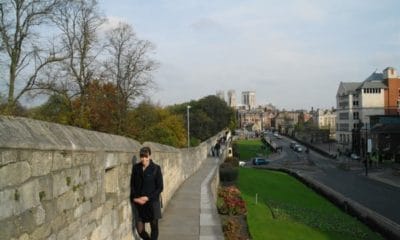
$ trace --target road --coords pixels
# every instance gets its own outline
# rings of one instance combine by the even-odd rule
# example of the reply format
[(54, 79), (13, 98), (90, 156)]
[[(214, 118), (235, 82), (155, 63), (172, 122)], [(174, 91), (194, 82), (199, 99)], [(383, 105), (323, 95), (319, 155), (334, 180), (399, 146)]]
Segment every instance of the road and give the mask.
[(275, 162), (283, 164), (286, 160), (286, 164), (295, 163), (303, 159), (302, 165), (308, 165), (306, 160), (310, 158), (315, 165), (312, 167), (305, 170), (298, 170), (303, 174), (305, 174), (319, 181), (347, 197), (382, 215), (400, 225), (400, 209), (399, 205), (400, 201), (400, 188), (378, 181), (365, 177), (363, 169), (348, 171), (343, 170), (337, 167), (338, 163), (334, 160), (322, 156), (317, 153), (312, 151), (308, 154), (304, 153), (296, 153), (288, 146), (292, 140), (284, 137), (281, 139), (275, 139), (275, 141), (283, 147), (286, 157)]

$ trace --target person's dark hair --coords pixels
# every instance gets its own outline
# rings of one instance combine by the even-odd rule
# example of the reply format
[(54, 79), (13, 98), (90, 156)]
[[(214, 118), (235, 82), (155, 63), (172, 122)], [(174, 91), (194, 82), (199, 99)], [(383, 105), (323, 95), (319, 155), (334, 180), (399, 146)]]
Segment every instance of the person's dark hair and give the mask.
[(143, 155), (146, 156), (150, 156), (151, 154), (151, 149), (148, 147), (143, 147), (139, 150), (141, 151), (139, 153), (141, 157)]

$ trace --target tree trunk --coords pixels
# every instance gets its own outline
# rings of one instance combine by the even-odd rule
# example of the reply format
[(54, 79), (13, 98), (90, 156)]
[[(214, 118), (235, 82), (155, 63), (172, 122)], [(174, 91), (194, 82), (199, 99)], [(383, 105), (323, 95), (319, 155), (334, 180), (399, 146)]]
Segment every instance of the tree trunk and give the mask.
[(8, 100), (6, 110), (6, 114), (13, 114), (13, 113), (15, 109), (15, 102), (14, 97), (16, 74), (16, 68), (15, 64), (11, 64), (10, 69), (9, 89), (8, 96)]

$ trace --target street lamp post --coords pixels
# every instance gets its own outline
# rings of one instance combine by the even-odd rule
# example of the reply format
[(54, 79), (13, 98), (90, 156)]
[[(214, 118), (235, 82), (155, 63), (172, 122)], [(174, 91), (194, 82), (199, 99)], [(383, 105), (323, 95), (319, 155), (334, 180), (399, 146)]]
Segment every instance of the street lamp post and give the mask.
[(188, 143), (187, 143), (188, 145), (188, 149), (190, 146), (190, 126), (189, 113), (189, 109), (192, 107), (189, 105), (187, 105), (187, 139)]

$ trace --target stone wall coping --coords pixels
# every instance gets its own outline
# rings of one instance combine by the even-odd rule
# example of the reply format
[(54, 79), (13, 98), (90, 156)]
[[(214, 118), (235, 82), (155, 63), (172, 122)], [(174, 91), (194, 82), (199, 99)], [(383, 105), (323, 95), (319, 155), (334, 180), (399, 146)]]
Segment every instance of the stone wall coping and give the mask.
[(179, 153), (179, 149), (171, 146), (165, 145), (159, 143), (151, 142), (145, 142), (141, 145), (150, 147), (152, 152), (169, 152)]
[(0, 148), (19, 149), (55, 150), (92, 151), (134, 152), (137, 152), (141, 146), (139, 142), (129, 138), (116, 135), (98, 132), (84, 129), (76, 127), (59, 124), (19, 117), (0, 116)]

